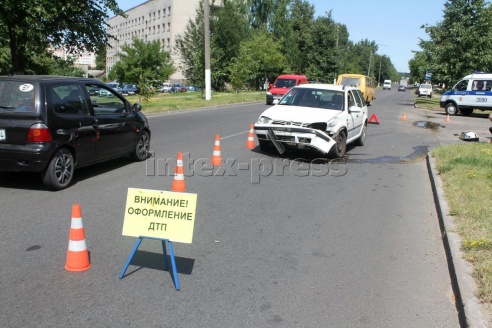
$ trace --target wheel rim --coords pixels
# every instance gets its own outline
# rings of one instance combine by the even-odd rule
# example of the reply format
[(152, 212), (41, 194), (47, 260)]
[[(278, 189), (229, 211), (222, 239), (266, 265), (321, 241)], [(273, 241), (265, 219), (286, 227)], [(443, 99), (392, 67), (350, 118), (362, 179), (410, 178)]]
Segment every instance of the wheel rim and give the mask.
[(342, 133), (337, 134), (336, 143), (337, 150), (339, 154), (343, 152), (344, 150), (344, 146)]
[(62, 185), (63, 185), (70, 182), (73, 172), (73, 164), (72, 160), (70, 156), (66, 154), (62, 154), (62, 156), (61, 156), (56, 159), (55, 166), (55, 176), (58, 182)]
[(142, 157), (142, 158), (147, 156), (149, 150), (150, 142), (148, 135), (145, 133), (143, 133), (140, 137), (137, 146), (137, 151), (140, 157)]
[(453, 104), (449, 104), (447, 107), (448, 114), (453, 115), (456, 113), (456, 108)]

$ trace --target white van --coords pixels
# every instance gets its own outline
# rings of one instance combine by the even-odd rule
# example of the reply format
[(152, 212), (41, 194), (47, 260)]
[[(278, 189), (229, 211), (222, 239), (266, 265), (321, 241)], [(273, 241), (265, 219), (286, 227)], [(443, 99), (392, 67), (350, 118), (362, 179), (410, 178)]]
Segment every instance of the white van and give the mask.
[(440, 101), (440, 107), (445, 109), (446, 113), (449, 115), (458, 115), (458, 113), (467, 116), (471, 114), (474, 109), (483, 110), (492, 110), (492, 74), (486, 73), (476, 73), (465, 76), (462, 80), (455, 84), (453, 88), (442, 95)]
[(384, 91), (386, 89), (391, 90), (391, 86), (392, 84), (391, 80), (384, 80), (383, 85), (383, 89)]

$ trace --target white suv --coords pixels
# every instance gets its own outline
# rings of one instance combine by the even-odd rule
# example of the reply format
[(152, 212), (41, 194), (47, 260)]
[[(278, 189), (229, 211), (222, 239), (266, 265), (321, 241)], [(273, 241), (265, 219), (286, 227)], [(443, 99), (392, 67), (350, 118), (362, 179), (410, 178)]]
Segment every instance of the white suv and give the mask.
[(420, 84), (420, 85), (417, 92), (418, 97), (425, 96), (429, 97), (430, 99), (432, 96), (432, 85), (430, 84)]
[(336, 158), (344, 157), (347, 143), (354, 143), (359, 146), (363, 146), (365, 142), (367, 123), (367, 106), (361, 91), (355, 87), (329, 84), (304, 84), (293, 88), (281, 99), (279, 103), (263, 112), (254, 126), (261, 150), (276, 148), (281, 155), (287, 148), (311, 150)]

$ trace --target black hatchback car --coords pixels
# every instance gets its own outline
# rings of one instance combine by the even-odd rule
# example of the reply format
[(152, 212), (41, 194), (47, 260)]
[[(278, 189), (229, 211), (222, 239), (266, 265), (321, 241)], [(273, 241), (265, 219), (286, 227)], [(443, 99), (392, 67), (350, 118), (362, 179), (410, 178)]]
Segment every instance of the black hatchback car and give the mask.
[[(74, 169), (110, 159), (130, 155), (135, 161), (142, 161), (148, 158), (151, 134), (147, 119), (141, 112), (141, 106), (137, 104), (131, 105), (125, 98), (99, 80), (70, 77), (18, 75), (20, 76), (0, 76), (0, 171), (23, 171), (40, 172), (42, 180), (47, 188), (53, 190), (60, 190), (69, 186), (73, 179)], [(102, 97), (89, 91), (96, 89), (105, 89), (115, 97)]]

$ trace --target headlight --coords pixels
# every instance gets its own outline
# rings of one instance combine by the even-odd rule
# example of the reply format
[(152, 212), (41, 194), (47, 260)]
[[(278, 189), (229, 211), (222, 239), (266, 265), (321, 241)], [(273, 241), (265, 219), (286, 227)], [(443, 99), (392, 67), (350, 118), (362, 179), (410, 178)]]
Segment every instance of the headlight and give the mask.
[(268, 124), (272, 122), (272, 119), (269, 118), (264, 116), (262, 116), (258, 119), (258, 123), (261, 124)]
[(328, 122), (328, 127), (335, 127), (337, 125), (338, 121), (338, 117), (333, 118), (331, 121)]

